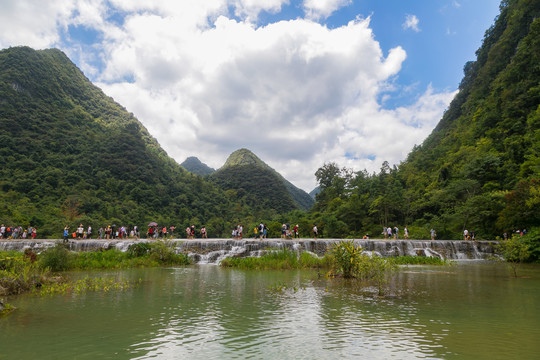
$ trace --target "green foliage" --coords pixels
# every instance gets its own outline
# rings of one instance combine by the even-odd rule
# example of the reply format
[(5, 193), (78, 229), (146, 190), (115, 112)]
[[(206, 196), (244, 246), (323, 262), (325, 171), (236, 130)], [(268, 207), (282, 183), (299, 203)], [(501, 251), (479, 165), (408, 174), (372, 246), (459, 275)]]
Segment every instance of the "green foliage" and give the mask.
[(234, 258), (225, 258), (220, 262), (220, 266), (225, 267), (233, 267), (241, 269), (256, 270), (280, 270), (303, 269), (327, 268), (329, 264), (329, 258), (327, 257), (320, 259), (309, 253), (304, 252), (299, 256), (296, 252), (285, 249), (281, 249), (277, 250), (268, 250), (267, 253), (260, 257)]
[(384, 286), (387, 282), (390, 276), (396, 271), (397, 267), (393, 261), (374, 255), (363, 254), (361, 246), (356, 245), (353, 241), (343, 241), (334, 243), (330, 251), (333, 258), (333, 267), (330, 275), (341, 275), (345, 278), (355, 278), (366, 281), (375, 283), (378, 289), (379, 295), (383, 295), (384, 291)]
[(214, 169), (209, 167), (205, 164), (200, 161), (197, 157), (188, 157), (185, 161), (180, 164), (183, 167), (188, 171), (196, 175), (203, 176), (209, 175), (215, 172), (215, 170)]
[(239, 205), (246, 204), (253, 208), (257, 212), (256, 216), (261, 216), (264, 209), (272, 209), (280, 213), (299, 208), (305, 210), (310, 209), (313, 204), (313, 200), (307, 193), (297, 188), (247, 149), (239, 149), (230, 155), (223, 167), (209, 177), (213, 181), (222, 189), (232, 191), (240, 198)]
[(139, 242), (130, 245), (127, 252), (129, 257), (141, 257), (149, 253), (151, 249), (151, 247), (149, 243), (143, 242)]
[(362, 254), (363, 249), (355, 244), (354, 241), (342, 241), (333, 244), (330, 252), (333, 257), (335, 266), (333, 271), (338, 274), (341, 274), (345, 278), (351, 278), (356, 277), (360, 271), (359, 265), (360, 266), (362, 257), (367, 256)]
[(41, 270), (36, 262), (32, 261), (31, 257), (26, 256), (22, 253), (12, 251), (8, 252), (0, 252), (0, 295), (4, 295), (19, 294), (29, 290), (37, 286), (40, 286), (48, 281), (48, 272)]
[[(146, 223), (159, 220), (159, 224), (181, 226), (197, 217), (200, 226), (216, 216), (232, 222), (239, 214), (235, 211), (236, 197), (230, 198), (224, 192), (204, 179), (187, 172), (166, 154), (139, 121), (90, 82), (62, 52), (53, 49), (38, 51), (25, 47), (14, 47), (0, 51), (0, 150), (0, 221), (7, 225), (36, 226), (40, 238), (60, 238), (65, 224), (74, 229), (81, 221), (86, 226), (90, 225), (96, 230), (103, 225), (137, 225), (142, 228)], [(248, 206), (243, 205), (243, 213), (251, 212)]]
[(174, 243), (166, 241), (157, 241), (150, 244), (150, 251), (149, 253), (150, 259), (157, 261), (159, 264), (180, 265), (189, 265), (190, 263), (189, 257), (185, 254), (176, 254), (174, 250)]
[(92, 278), (86, 277), (83, 279), (71, 282), (65, 281), (48, 284), (38, 289), (35, 289), (34, 292), (42, 296), (61, 294), (81, 294), (90, 291), (99, 291), (103, 292), (127, 290), (139, 284), (141, 280), (138, 283), (125, 280), (117, 280), (109, 278), (109, 279), (99, 277), (97, 278)]
[(63, 244), (56, 244), (56, 246), (51, 248), (47, 249), (40, 254), (39, 259), (39, 266), (43, 269), (48, 269), (54, 272), (69, 270), (70, 266), (69, 252)]
[(513, 276), (517, 278), (517, 271), (519, 264), (520, 264), (530, 257), (531, 251), (529, 246), (525, 240), (518, 235), (514, 235), (508, 239), (501, 242), (497, 247), (501, 254), (505, 259), (510, 266), (512, 270)]
[[(492, 239), (515, 230), (540, 226), (540, 86), (540, 68), (538, 58), (540, 51), (540, 7), (537, 2), (528, 0), (514, 0), (501, 3), (501, 13), (492, 28), (487, 31), (481, 48), (477, 52), (477, 60), (466, 64), (460, 90), (432, 134), (419, 146), (415, 146), (405, 162), (393, 167), (385, 162), (378, 173), (369, 174), (365, 171), (354, 174), (333, 164), (324, 164), (316, 173), (320, 189), (314, 209), (310, 214), (311, 221), (323, 219), (333, 226), (320, 225), (327, 230), (338, 227), (336, 220), (341, 221), (348, 227), (348, 237), (362, 237), (365, 233), (378, 236), (383, 226), (404, 228), (406, 224), (410, 231), (410, 238), (430, 239), (429, 229), (436, 229), (438, 239), (460, 239), (465, 229), (475, 233), (477, 239)], [(346, 228), (342, 226), (335, 234), (345, 237)]]

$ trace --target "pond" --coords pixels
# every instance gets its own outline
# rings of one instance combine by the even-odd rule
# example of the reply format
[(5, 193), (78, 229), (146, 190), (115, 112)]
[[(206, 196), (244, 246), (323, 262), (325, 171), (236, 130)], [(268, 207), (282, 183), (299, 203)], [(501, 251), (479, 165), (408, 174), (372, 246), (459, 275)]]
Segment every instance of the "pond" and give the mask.
[[(223, 269), (214, 265), (202, 265), (183, 268), (154, 268), (90, 273), (90, 275), (143, 281), (139, 286), (125, 291), (76, 295), (57, 295), (49, 297), (21, 296), (9, 299), (19, 310), (0, 320), (0, 359), (145, 359), (152, 358), (175, 359), (326, 359), (349, 358), (382, 359), (536, 359), (540, 350), (540, 269), (537, 265), (521, 268), (522, 278), (510, 278), (506, 264), (482, 262), (462, 262), (457, 265), (444, 267), (412, 266), (403, 268), (393, 281), (386, 297), (378, 298), (374, 290), (360, 286), (355, 282), (318, 277), (316, 272), (295, 271), (285, 272), (257, 272)], [(84, 275), (76, 272), (73, 277)]]

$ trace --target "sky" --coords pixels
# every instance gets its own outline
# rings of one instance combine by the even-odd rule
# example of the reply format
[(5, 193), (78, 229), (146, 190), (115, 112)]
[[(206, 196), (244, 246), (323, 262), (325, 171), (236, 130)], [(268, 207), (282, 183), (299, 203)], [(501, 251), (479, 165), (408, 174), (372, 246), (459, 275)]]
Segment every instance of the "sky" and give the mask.
[(499, 1), (493, 0), (104, 0), (0, 0), (0, 49), (24, 45), (36, 49), (57, 48), (63, 51), (91, 81), (138, 118), (171, 157), (180, 163), (191, 155), (217, 170), (234, 150), (247, 148), (297, 186), (309, 192), (317, 185), (314, 172), (329, 161), (357, 171), (378, 172), (384, 160), (392, 165), (404, 160), (415, 144), (420, 144), (431, 132), (455, 95), (467, 61), (475, 60), (475, 52), (499, 11)]

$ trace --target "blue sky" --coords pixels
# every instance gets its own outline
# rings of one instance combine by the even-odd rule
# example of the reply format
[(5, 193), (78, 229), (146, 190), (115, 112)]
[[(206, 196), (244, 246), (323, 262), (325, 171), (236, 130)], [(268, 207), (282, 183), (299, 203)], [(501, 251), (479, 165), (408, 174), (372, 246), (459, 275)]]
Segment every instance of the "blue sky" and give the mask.
[(180, 163), (188, 156), (196, 156), (214, 168), (220, 167), (231, 152), (242, 147), (248, 148), (298, 186), (309, 192), (315, 185), (314, 172), (326, 162), (332, 161), (355, 170), (377, 171), (385, 160), (395, 165), (403, 160), (415, 144), (420, 144), (435, 126), (457, 90), (465, 63), (473, 59), (485, 32), (493, 24), (500, 2), (492, 0), (390, 0), (386, 1), (364, 0), (210, 0), (206, 1), (58, 0), (3, 0), (0, 4), (0, 48), (25, 45), (38, 49), (54, 47), (61, 49), (96, 85), (135, 115), (173, 158)]

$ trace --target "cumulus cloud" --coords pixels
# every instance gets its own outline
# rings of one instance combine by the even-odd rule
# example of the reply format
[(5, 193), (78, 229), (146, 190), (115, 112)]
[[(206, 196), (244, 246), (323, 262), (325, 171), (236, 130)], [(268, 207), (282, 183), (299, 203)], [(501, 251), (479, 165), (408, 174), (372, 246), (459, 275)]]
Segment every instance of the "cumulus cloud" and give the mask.
[(351, 4), (352, 0), (304, 0), (303, 7), (307, 17), (313, 19), (323, 19), (329, 17), (332, 13), (341, 8), (350, 4)]
[[(403, 159), (412, 146), (421, 142), (437, 122), (453, 96), (452, 92), (436, 93), (430, 86), (412, 105), (386, 110), (378, 99), (386, 98), (398, 89), (393, 83), (406, 58), (406, 52), (399, 46), (384, 54), (370, 29), (370, 19), (357, 19), (332, 30), (310, 18), (285, 21), (256, 26), (253, 21), (261, 11), (278, 11), (286, 1), (270, 0), (262, 1), (246, 0), (178, 1), (79, 0), (72, 7), (58, 5), (47, 13), (58, 22), (44, 26), (40, 32), (48, 34), (42, 41), (42, 46), (55, 45), (60, 33), (71, 25), (84, 26), (100, 33), (100, 41), (92, 45), (93, 53), (87, 48), (67, 48), (84, 64), (90, 64), (93, 55), (103, 61), (100, 67), (88, 65), (96, 83), (109, 95), (136, 115), (169, 154), (179, 162), (190, 156), (196, 156), (211, 167), (220, 168), (230, 153), (245, 146), (298, 186), (309, 191), (315, 186), (314, 172), (327, 161), (358, 169), (376, 170), (385, 159), (394, 164)], [(306, 1), (303, 7), (317, 10), (322, 18), (349, 1)], [(0, 43), (6, 46), (16, 41), (1, 33)], [(33, 1), (16, 0), (13, 4), (29, 4)], [(30, 42), (37, 35), (27, 35)]]
[(406, 17), (405, 21), (402, 25), (404, 29), (411, 29), (416, 32), (420, 32), (421, 31), (419, 27), (418, 28), (419, 20), (415, 15), (413, 15), (407, 14)]

